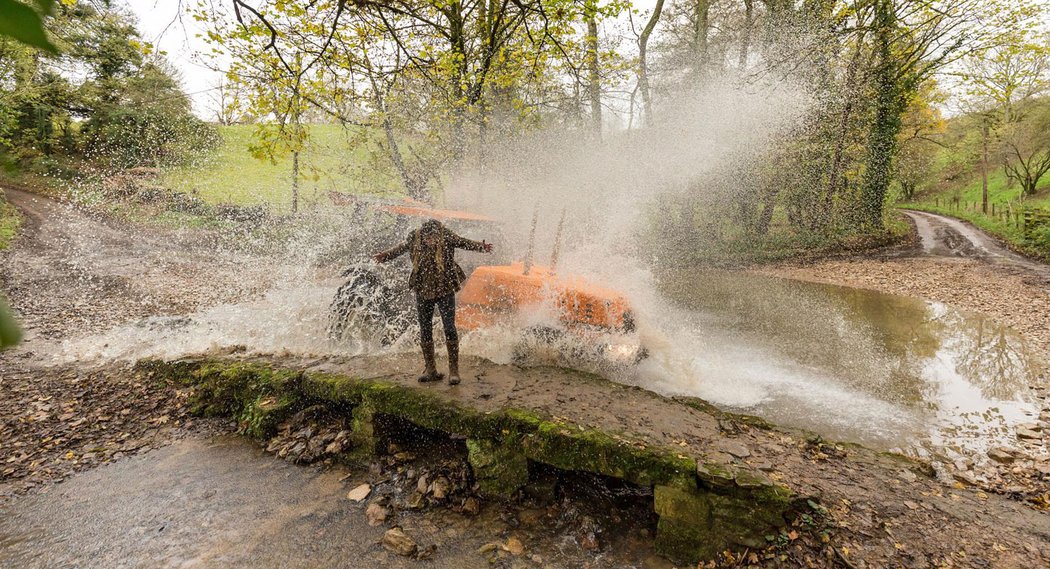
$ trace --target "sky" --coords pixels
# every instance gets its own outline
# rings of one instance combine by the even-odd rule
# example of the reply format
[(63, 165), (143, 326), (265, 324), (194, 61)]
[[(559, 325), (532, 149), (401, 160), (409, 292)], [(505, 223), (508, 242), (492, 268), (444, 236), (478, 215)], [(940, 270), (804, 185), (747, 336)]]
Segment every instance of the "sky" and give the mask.
[(202, 65), (198, 57), (194, 55), (207, 49), (205, 42), (194, 36), (202, 31), (198, 24), (185, 14), (186, 0), (122, 0), (123, 4), (129, 8), (138, 18), (139, 24), (138, 28), (144, 39), (154, 44), (158, 50), (165, 51), (169, 62), (179, 71), (183, 87), (193, 100), (195, 113), (205, 120), (214, 118), (214, 104), (209, 100), (222, 75)]

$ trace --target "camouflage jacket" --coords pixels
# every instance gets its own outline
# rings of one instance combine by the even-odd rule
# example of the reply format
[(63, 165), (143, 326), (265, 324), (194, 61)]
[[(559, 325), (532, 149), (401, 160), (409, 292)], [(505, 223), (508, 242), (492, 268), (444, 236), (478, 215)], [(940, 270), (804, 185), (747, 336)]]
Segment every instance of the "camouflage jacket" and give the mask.
[(461, 237), (442, 226), (441, 231), (443, 238), (436, 247), (428, 247), (418, 230), (412, 231), (405, 242), (378, 255), (379, 259), (383, 262), (391, 260), (407, 252), (411, 255), (412, 270), (409, 280), (409, 286), (419, 297), (430, 300), (457, 293), (466, 277), (463, 270), (455, 261), (454, 256), (455, 248), (481, 252), (485, 250), (485, 244)]

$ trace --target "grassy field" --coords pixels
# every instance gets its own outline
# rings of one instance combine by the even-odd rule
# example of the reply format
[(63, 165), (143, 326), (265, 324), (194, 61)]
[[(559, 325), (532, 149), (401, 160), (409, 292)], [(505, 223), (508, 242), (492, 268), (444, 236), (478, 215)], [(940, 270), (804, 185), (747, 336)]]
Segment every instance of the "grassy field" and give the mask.
[(15, 236), (21, 221), (21, 217), (16, 208), (6, 201), (0, 192), (0, 250), (6, 249)]
[[(254, 125), (219, 126), (224, 143), (218, 148), (201, 157), (195, 164), (165, 171), (162, 182), (171, 189), (197, 195), (209, 203), (229, 203), (241, 205), (266, 204), (278, 210), (288, 210), (291, 202), (292, 157), (286, 156), (274, 163), (254, 158), (249, 151)], [(300, 155), (300, 206), (307, 209), (313, 204), (326, 202), (328, 190), (370, 194), (388, 194), (398, 192), (398, 182), (375, 166), (369, 154), (378, 150), (373, 143), (353, 144), (350, 139), (361, 132), (347, 131), (338, 125), (310, 125), (310, 146)]]

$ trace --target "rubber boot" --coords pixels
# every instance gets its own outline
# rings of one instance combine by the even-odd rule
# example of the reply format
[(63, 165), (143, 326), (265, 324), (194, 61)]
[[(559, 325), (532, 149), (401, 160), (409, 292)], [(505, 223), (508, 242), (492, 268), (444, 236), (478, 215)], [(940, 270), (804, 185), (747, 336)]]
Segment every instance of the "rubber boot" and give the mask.
[(449, 377), (448, 381), (449, 385), (456, 385), (460, 383), (459, 368), (459, 349), (458, 340), (447, 342), (447, 346), (449, 362)]
[(433, 343), (422, 343), (421, 346), (425, 367), (424, 374), (418, 378), (418, 382), (427, 382), (438, 381), (442, 379), (442, 374), (438, 373), (436, 368), (435, 353), (435, 348)]

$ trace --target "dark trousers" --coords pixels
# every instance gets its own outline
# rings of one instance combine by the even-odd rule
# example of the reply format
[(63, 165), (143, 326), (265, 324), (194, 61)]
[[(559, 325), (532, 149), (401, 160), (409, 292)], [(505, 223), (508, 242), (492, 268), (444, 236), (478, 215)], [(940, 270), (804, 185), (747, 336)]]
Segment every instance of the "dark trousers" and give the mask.
[(455, 323), (455, 295), (451, 294), (435, 299), (425, 299), (417, 294), (417, 309), (420, 327), (420, 340), (422, 345), (433, 345), (433, 315), (436, 306), (441, 317), (447, 344), (452, 345), (458, 345), (458, 334)]

